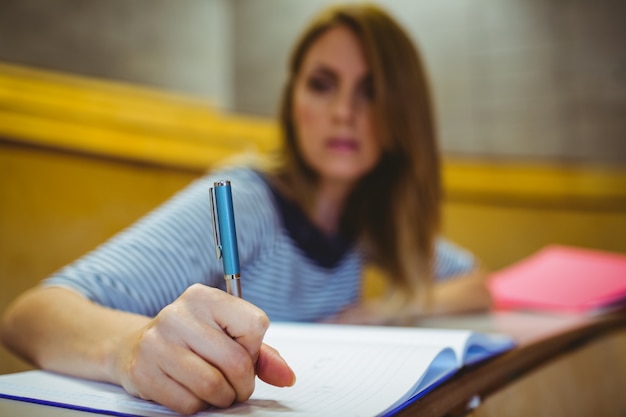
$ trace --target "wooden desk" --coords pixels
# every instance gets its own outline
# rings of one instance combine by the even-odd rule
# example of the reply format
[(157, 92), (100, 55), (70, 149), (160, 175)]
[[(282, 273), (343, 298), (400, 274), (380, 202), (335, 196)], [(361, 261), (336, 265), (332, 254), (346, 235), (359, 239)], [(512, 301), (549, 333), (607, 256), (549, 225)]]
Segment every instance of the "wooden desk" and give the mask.
[[(420, 321), (419, 326), (432, 327), (465, 328), (487, 332), (499, 332), (513, 336), (518, 344), (516, 348), (485, 363), (463, 370), (448, 381), (398, 414), (398, 416), (462, 416), (469, 415), (477, 417), (498, 416), (553, 416), (626, 415), (626, 310), (601, 317), (557, 316), (524, 313), (493, 313), (488, 315), (439, 318)], [(479, 406), (472, 410), (472, 404), (477, 402)]]
[[(419, 326), (442, 328), (463, 328), (487, 332), (497, 332), (512, 335), (519, 344), (515, 349), (481, 364), (463, 370), (446, 382), (400, 412), (398, 416), (470, 416), (474, 417), (532, 415), (568, 416), (577, 415), (623, 415), (626, 410), (626, 395), (623, 395), (626, 384), (626, 311), (601, 317), (591, 318), (568, 316), (551, 316), (526, 313), (495, 313), (470, 316), (445, 317), (420, 321)], [(0, 415), (31, 417), (49, 416), (84, 417), (92, 414), (58, 408), (0, 399)], [(478, 399), (480, 404), (476, 409), (468, 409), (467, 404)], [(582, 381), (586, 383), (582, 394), (578, 384)], [(571, 378), (582, 371), (582, 377)], [(592, 391), (594, 386), (602, 395)], [(551, 402), (540, 401), (550, 397)]]

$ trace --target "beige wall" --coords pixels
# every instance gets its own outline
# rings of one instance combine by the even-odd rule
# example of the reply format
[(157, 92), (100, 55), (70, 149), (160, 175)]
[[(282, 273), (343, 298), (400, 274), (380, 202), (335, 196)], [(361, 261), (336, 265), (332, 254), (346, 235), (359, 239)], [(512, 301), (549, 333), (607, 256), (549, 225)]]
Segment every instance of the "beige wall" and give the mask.
[[(626, 26), (622, 21), (626, 13), (626, 3), (621, 0), (570, 0), (548, 1), (524, 0), (382, 0), (378, 1), (402, 22), (423, 52), (432, 79), (443, 148), (447, 154), (604, 165), (626, 165), (626, 59)], [(7, 0), (0, 2), (0, 59), (95, 76), (146, 84), (211, 99), (218, 107), (255, 115), (274, 115), (282, 83), (287, 53), (298, 32), (315, 11), (332, 0), (189, 0), (181, 3), (164, 0), (48, 0)]]
[(35, 0), (1, 0), (0, 5), (0, 61), (22, 64), (77, 74), (145, 85), (210, 99), (217, 107), (229, 109), (233, 104), (231, 7), (228, 0), (186, 0), (182, 2), (166, 0), (54, 0), (42, 2)]
[[(564, 1), (502, 0), (379, 0), (402, 23), (421, 49), (432, 81), (443, 149), (448, 154), (502, 157), (526, 160), (545, 160), (569, 162), (626, 165), (626, 69), (625, 26), (626, 4), (620, 0), (570, 0)], [(237, 110), (266, 115), (274, 114), (283, 78), (287, 53), (293, 40), (311, 14), (317, 9), (334, 1), (324, 0), (294, 2), (287, 0), (239, 0), (234, 2), (235, 34), (235, 101)]]

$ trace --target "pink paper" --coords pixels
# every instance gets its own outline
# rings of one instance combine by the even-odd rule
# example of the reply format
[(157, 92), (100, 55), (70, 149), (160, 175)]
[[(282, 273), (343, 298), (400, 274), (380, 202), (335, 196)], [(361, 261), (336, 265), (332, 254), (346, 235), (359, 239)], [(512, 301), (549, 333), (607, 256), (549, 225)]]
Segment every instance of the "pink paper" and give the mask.
[(560, 246), (548, 246), (533, 255), (510, 266), (494, 273), (489, 277), (488, 286), (497, 308), (545, 310), (553, 310), (567, 312), (586, 312), (624, 301), (626, 305), (626, 255), (595, 250)]

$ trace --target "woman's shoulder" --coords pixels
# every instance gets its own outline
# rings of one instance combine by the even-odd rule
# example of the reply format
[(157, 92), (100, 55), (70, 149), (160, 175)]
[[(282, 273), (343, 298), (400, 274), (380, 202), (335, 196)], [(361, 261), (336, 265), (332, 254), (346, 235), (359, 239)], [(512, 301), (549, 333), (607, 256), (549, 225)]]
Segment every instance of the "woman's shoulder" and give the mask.
[(271, 191), (267, 180), (264, 173), (254, 168), (237, 166), (233, 167), (222, 168), (208, 173), (200, 180), (206, 188), (213, 186), (214, 182), (225, 180), (230, 181), (232, 189), (233, 201), (242, 200), (251, 200), (259, 203), (268, 202), (271, 197)]
[(261, 180), (259, 171), (251, 167), (245, 166), (229, 166), (225, 167), (222, 167), (208, 171), (202, 178), (202, 180), (207, 181), (227, 180), (231, 181), (245, 181), (243, 182), (251, 181), (255, 182)]
[(274, 216), (275, 209), (270, 190), (260, 173), (250, 168), (238, 167), (213, 170), (194, 180), (184, 188), (171, 197), (168, 201), (155, 210), (154, 214), (159, 214), (182, 219), (190, 219), (194, 217), (210, 217), (210, 197), (209, 188), (213, 186), (215, 181), (230, 180), (232, 188), (233, 204), (238, 223), (257, 223), (267, 221), (268, 217)]
[(215, 181), (227, 180), (230, 181), (232, 189), (233, 207), (235, 212), (237, 224), (242, 224), (244, 227), (275, 226), (278, 219), (278, 215), (273, 193), (266, 174), (258, 169), (242, 166), (231, 167), (223, 168), (210, 172), (201, 179), (208, 198), (208, 187), (211, 187)]

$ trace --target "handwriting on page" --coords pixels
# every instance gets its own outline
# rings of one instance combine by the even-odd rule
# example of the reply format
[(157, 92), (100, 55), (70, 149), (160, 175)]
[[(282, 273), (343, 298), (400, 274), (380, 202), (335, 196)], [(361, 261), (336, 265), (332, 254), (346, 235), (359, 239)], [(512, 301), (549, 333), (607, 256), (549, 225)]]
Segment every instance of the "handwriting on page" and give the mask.
[(418, 377), (424, 373), (440, 350), (436, 348), (417, 348), (413, 346), (390, 346), (386, 344), (327, 343), (317, 342), (314, 350), (305, 342), (284, 341), (281, 345), (281, 354), (294, 369), (297, 377), (296, 386), (289, 388), (278, 388), (259, 382), (251, 400), (227, 410), (213, 411), (218, 415), (233, 415), (242, 414), (258, 416), (268, 416), (279, 411), (293, 411), (299, 416), (339, 415), (346, 416), (371, 416), (383, 411), (414, 386)]

